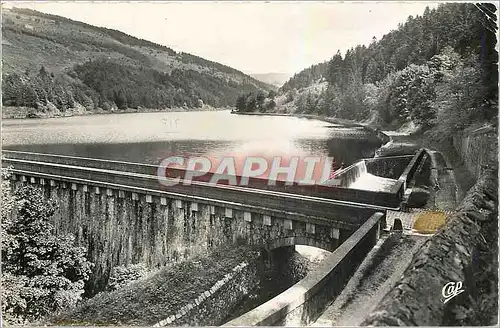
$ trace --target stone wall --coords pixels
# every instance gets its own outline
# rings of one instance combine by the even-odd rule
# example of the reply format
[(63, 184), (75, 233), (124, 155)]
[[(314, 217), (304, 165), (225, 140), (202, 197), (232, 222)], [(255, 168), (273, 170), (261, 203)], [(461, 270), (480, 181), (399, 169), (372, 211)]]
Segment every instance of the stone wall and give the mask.
[(484, 170), (493, 163), (498, 163), (498, 134), (492, 126), (485, 126), (474, 130), (465, 130), (462, 134), (458, 134), (453, 137), (453, 142), (454, 146), (470, 172), (474, 177), (476, 181)]
[[(403, 277), (389, 293), (385, 296), (374, 311), (368, 316), (363, 325), (388, 326), (492, 325), (497, 322), (497, 290), (498, 250), (497, 246), (498, 202), (498, 170), (485, 171), (475, 186), (469, 191), (454, 215), (447, 221), (446, 225), (425, 243), (412, 260)], [(463, 292), (445, 304), (441, 290), (448, 282), (463, 282)]]
[[(247, 300), (246, 298), (257, 290), (266, 287), (276, 290), (283, 291), (305, 276), (304, 268), (296, 265), (297, 255), (294, 246), (286, 246), (271, 251), (261, 250), (260, 256), (253, 260), (240, 263), (209, 289), (203, 292), (185, 305), (181, 309), (155, 324), (154, 326), (182, 326), (186, 325), (193, 326), (220, 326), (236, 315), (231, 315)], [(266, 290), (265, 296), (269, 295)], [(268, 297), (263, 301), (268, 301)]]
[(206, 326), (217, 326), (223, 324), (223, 320), (228, 314), (231, 308), (235, 306), (253, 289), (259, 284), (260, 276), (256, 261), (252, 263), (242, 262), (223, 278), (217, 282), (208, 290), (202, 293), (176, 313), (172, 314), (163, 320), (154, 325), (155, 327), (166, 326), (180, 326), (184, 325), (193, 326), (201, 325)]
[(376, 158), (364, 159), (368, 173), (387, 178), (398, 179), (404, 171), (412, 159), (414, 155), (405, 155), (401, 156), (381, 157)]

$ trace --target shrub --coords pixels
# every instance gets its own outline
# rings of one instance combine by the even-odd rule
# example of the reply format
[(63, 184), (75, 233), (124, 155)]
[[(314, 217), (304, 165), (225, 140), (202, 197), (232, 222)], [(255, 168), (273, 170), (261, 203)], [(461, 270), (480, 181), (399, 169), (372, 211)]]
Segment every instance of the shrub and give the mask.
[(148, 272), (147, 268), (144, 264), (140, 263), (126, 266), (118, 266), (113, 268), (110, 275), (106, 289), (109, 291), (113, 291), (121, 288), (141, 278), (145, 277)]

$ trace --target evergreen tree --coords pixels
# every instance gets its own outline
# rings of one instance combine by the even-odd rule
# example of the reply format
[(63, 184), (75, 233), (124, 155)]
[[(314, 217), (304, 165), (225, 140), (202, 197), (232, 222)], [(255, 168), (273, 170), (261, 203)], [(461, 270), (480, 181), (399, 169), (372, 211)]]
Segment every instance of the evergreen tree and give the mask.
[[(75, 246), (73, 235), (56, 235), (50, 220), (54, 214), (55, 208), (54, 203), (45, 201), (42, 193), (31, 186), (18, 189), (8, 203), (11, 208), (15, 208), (16, 215), (12, 217), (10, 212), (2, 211), (2, 311), (6, 319), (14, 323), (21, 323), (25, 320), (35, 320), (59, 310), (75, 305), (77, 301), (81, 299), (84, 283), (89, 277), (91, 265), (85, 258), (85, 248)], [(11, 198), (8, 194), (2, 194), (4, 200)], [(10, 190), (2, 188), (4, 193)]]

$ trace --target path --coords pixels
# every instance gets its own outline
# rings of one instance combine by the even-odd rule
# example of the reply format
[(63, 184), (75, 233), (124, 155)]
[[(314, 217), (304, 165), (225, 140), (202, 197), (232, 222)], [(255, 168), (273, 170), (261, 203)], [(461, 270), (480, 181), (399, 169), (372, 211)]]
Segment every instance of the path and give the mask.
[(411, 235), (399, 233), (393, 233), (380, 239), (376, 246), (370, 251), (360, 266), (341, 293), (336, 299), (315, 322), (310, 326), (359, 326), (368, 314), (373, 310), (383, 297), (395, 284), (400, 278), (412, 259), (413, 254), (421, 245), (427, 237), (423, 236)]
[(449, 165), (441, 153), (436, 151), (428, 150), (432, 162), (431, 169), (431, 181), (433, 182), (435, 193), (434, 192), (435, 207), (442, 210), (455, 210), (457, 203), (456, 194), (457, 196), (457, 186), (453, 172), (453, 168)]

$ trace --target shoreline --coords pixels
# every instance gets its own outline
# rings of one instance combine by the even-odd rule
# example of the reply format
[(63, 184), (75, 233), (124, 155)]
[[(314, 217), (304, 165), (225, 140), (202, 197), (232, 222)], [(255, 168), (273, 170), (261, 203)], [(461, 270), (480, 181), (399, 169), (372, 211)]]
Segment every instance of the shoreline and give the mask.
[(260, 116), (270, 116), (291, 117), (313, 119), (329, 123), (334, 124), (342, 125), (348, 127), (360, 127), (370, 132), (375, 134), (382, 142), (382, 146), (386, 144), (392, 140), (392, 137), (382, 132), (382, 130), (365, 124), (348, 120), (338, 118), (319, 115), (311, 114), (302, 114), (280, 113), (262, 113), (250, 112), (248, 113), (231, 110), (231, 114), (239, 115)]
[[(113, 111), (97, 110), (90, 111), (70, 109), (65, 112), (56, 111), (48, 112), (35, 112), (35, 116), (29, 116), (33, 110), (32, 108), (18, 107), (2, 106), (2, 120), (12, 120), (35, 119), (43, 119), (62, 118), (84, 116), (101, 115), (120, 114), (143, 113), (154, 113), (161, 112), (168, 113), (191, 112), (227, 111), (232, 109), (229, 107), (219, 107), (217, 108), (209, 106), (205, 106), (204, 108), (186, 108), (178, 107), (166, 109), (159, 109), (149, 108), (117, 110)], [(18, 116), (16, 114), (11, 111), (17, 111)]]

